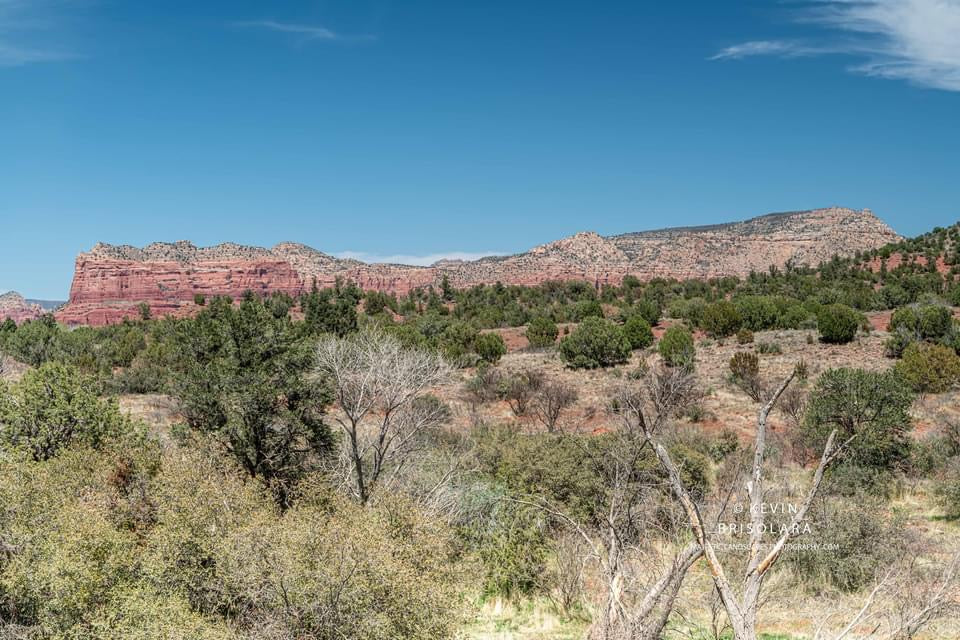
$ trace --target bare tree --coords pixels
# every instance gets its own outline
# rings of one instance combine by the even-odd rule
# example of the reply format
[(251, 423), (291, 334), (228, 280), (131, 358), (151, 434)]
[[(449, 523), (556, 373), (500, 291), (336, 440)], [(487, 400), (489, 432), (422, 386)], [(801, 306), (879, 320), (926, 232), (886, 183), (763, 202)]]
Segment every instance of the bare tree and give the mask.
[(746, 484), (749, 501), (749, 550), (739, 592), (735, 590), (725, 568), (718, 558), (710, 526), (658, 433), (657, 424), (641, 419), (637, 420), (644, 436), (653, 448), (661, 466), (667, 473), (675, 495), (685, 512), (695, 539), (702, 549), (731, 627), (737, 640), (756, 640), (756, 623), (764, 580), (770, 570), (779, 559), (788, 542), (802, 531), (801, 527), (811, 504), (819, 489), (827, 468), (857, 434), (836, 445), (837, 431), (830, 432), (812, 480), (800, 505), (787, 525), (781, 528), (781, 532), (767, 551), (763, 538), (766, 527), (766, 511), (764, 507), (765, 485), (764, 466), (766, 449), (767, 417), (795, 376), (795, 371), (782, 382), (759, 412), (751, 472)]
[[(671, 535), (687, 536), (680, 527), (661, 524), (663, 487), (661, 479), (650, 473), (646, 438), (637, 423), (643, 422), (655, 433), (674, 413), (700, 398), (692, 375), (686, 367), (676, 367), (648, 372), (644, 386), (619, 388), (612, 402), (613, 411), (621, 417), (622, 426), (611, 434), (611, 443), (599, 450), (587, 446), (583, 448), (604, 480), (606, 490), (591, 529), (566, 517), (585, 541), (591, 555), (599, 565), (602, 581), (603, 602), (591, 628), (591, 637), (604, 640), (653, 640), (660, 637), (673, 609), (683, 581), (690, 567), (701, 557), (702, 549), (697, 541), (674, 540), (672, 547), (678, 549), (673, 555), (664, 554), (652, 543), (651, 529), (658, 529)], [(635, 569), (637, 564), (643, 564), (651, 575), (644, 581)]]
[(536, 370), (526, 370), (511, 375), (503, 381), (503, 394), (514, 415), (518, 417), (526, 415), (529, 406), (535, 395), (542, 387), (544, 383), (544, 375)]
[[(960, 553), (953, 551), (951, 556), (943, 558), (927, 549), (910, 555), (880, 576), (860, 606), (854, 612), (832, 611), (820, 614), (812, 640), (844, 640), (848, 638), (869, 638), (875, 640), (911, 640), (924, 628), (960, 611)], [(858, 633), (857, 629), (866, 629), (866, 633)]]
[(395, 338), (375, 330), (366, 330), (345, 338), (328, 337), (321, 340), (317, 348), (318, 373), (329, 379), (334, 389), (339, 410), (333, 417), (345, 432), (357, 499), (363, 503), (367, 502), (386, 471), (397, 472), (419, 448), (422, 434), (446, 421), (450, 415), (448, 407), (428, 393), (430, 389), (446, 382), (450, 374), (450, 368), (440, 356), (433, 352), (406, 348)]
[(583, 540), (577, 534), (565, 534), (553, 541), (553, 551), (555, 559), (555, 567), (547, 577), (547, 584), (548, 592), (556, 607), (563, 615), (571, 617), (582, 603), (584, 594), (584, 575), (586, 571), (588, 554)]
[(551, 433), (556, 431), (563, 412), (575, 403), (578, 397), (577, 391), (573, 386), (558, 380), (545, 383), (533, 400), (533, 409), (538, 419)]

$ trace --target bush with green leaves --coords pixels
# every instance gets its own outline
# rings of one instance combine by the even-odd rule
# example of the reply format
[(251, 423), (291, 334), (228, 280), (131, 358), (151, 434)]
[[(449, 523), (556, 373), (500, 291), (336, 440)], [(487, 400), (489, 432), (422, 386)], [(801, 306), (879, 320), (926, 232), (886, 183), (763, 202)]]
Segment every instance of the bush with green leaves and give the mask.
[(602, 318), (590, 317), (585, 320), (571, 333), (560, 342), (560, 357), (572, 368), (594, 368), (611, 366), (625, 362), (629, 359), (631, 348), (629, 341), (621, 328), (610, 321)]
[(531, 347), (536, 348), (542, 348), (551, 347), (555, 344), (558, 333), (557, 325), (548, 317), (540, 314), (532, 319), (527, 328), (525, 334)]
[(333, 434), (324, 420), (326, 406), (332, 401), (332, 393), (325, 381), (312, 375), (315, 357), (313, 341), (304, 336), (287, 315), (276, 315), (263, 300), (248, 296), (236, 307), (223, 298), (214, 299), (196, 317), (169, 324), (169, 334), (166, 339), (170, 349), (171, 394), (178, 400), (185, 419), (191, 427), (217, 436), (250, 476), (261, 480), (273, 490), (280, 504), (284, 503), (297, 481), (316, 467), (333, 448)]
[(537, 507), (520, 502), (505, 488), (495, 484), (475, 483), (465, 497), (462, 509), (466, 512), (468, 524), (461, 529), (461, 536), (469, 547), (479, 558), (483, 573), (480, 585), (484, 597), (501, 596), (516, 599), (534, 592), (543, 586), (543, 575), (548, 566), (549, 540), (545, 512)]
[(474, 341), (473, 348), (482, 361), (492, 364), (497, 363), (503, 355), (507, 354), (507, 349), (504, 340), (500, 334), (493, 332), (485, 332), (479, 334)]
[(803, 584), (813, 590), (831, 587), (847, 593), (855, 592), (869, 585), (905, 551), (907, 540), (903, 532), (905, 523), (902, 517), (889, 513), (887, 508), (881, 501), (869, 496), (858, 496), (858, 507), (853, 509), (845, 499), (827, 497), (817, 500), (810, 510), (809, 519), (811, 530), (807, 537), (811, 545), (801, 545), (786, 554), (785, 561), (802, 579)]
[(96, 448), (112, 438), (118, 437), (131, 429), (131, 422), (121, 414), (115, 401), (102, 400), (97, 396), (98, 385), (95, 379), (68, 365), (51, 362), (27, 372), (20, 381), (8, 388), (0, 381), (0, 446), (7, 449), (23, 449), (35, 460), (47, 460), (63, 449), (75, 444), (83, 444)]
[(670, 302), (667, 311), (667, 316), (673, 318), (682, 319), (692, 326), (702, 326), (703, 316), (708, 304), (705, 299), (698, 297), (687, 299), (678, 298)]
[(825, 371), (818, 379), (810, 395), (801, 431), (801, 440), (814, 457), (819, 457), (830, 433), (837, 430), (836, 444), (850, 441), (829, 473), (835, 490), (845, 494), (864, 489), (882, 494), (895, 473), (906, 468), (910, 459), (912, 422), (908, 413), (914, 399), (913, 393), (899, 374), (893, 371), (879, 372), (842, 368)]
[(60, 328), (56, 323), (52, 315), (46, 315), (38, 319), (26, 321), (12, 331), (7, 329), (2, 347), (6, 353), (15, 359), (26, 364), (36, 367), (55, 357)]
[[(245, 480), (241, 471), (205, 438), (198, 438), (185, 448), (172, 444), (160, 453), (144, 442), (112, 450), (72, 449), (40, 463), (23, 456), (6, 457), (0, 467), (0, 543), (0, 631), (22, 630), (30, 638), (113, 640), (117, 638), (194, 638), (202, 640), (245, 638), (341, 638), (349, 640), (383, 637), (423, 640), (454, 637), (461, 605), (453, 531), (440, 521), (422, 516), (407, 500), (389, 496), (365, 508), (333, 493), (318, 476), (298, 487), (296, 505), (280, 513), (263, 486)], [(129, 501), (136, 500), (154, 515), (147, 527), (131, 529), (125, 516)]]
[(754, 342), (754, 333), (748, 329), (742, 327), (736, 334), (737, 343), (741, 345), (749, 344)]
[(667, 329), (658, 344), (658, 352), (668, 366), (692, 366), (695, 358), (695, 348), (692, 334), (686, 326), (676, 325)]
[(891, 335), (885, 343), (886, 353), (889, 357), (901, 358), (909, 345), (919, 341), (940, 342), (955, 350), (960, 344), (956, 341), (960, 334), (955, 327), (951, 309), (941, 304), (918, 304), (897, 309), (892, 315), (888, 327)]
[(623, 326), (623, 331), (627, 338), (633, 350), (648, 348), (653, 343), (654, 338), (651, 326), (640, 314), (629, 317)]
[(778, 324), (778, 328), (785, 329), (802, 329), (815, 327), (816, 319), (812, 312), (800, 304), (792, 304), (781, 312)]
[[(332, 333), (341, 337), (356, 331), (358, 327), (357, 307), (363, 296), (362, 291), (354, 285), (343, 286), (338, 282), (334, 288), (320, 289), (315, 284), (309, 293), (302, 295), (299, 300), (299, 305), (304, 315), (304, 328), (307, 333), (314, 336), (326, 333)], [(281, 307), (275, 307), (273, 311), (278, 312)], [(282, 297), (277, 300), (283, 301)]]
[(596, 513), (598, 498), (605, 490), (602, 480), (590, 462), (591, 456), (602, 451), (603, 440), (587, 435), (575, 435), (559, 438), (551, 434), (539, 433), (526, 434), (505, 426), (486, 426), (473, 431), (471, 438), (480, 467), (485, 474), (504, 484), (511, 491), (521, 495), (543, 495), (555, 504), (562, 505), (565, 511), (583, 520), (590, 521), (600, 514)]
[(742, 327), (743, 320), (737, 307), (732, 302), (721, 300), (707, 306), (704, 311), (701, 325), (708, 335), (715, 338), (723, 338), (733, 335)]
[(637, 314), (643, 317), (649, 325), (653, 326), (658, 323), (661, 315), (661, 305), (656, 301), (650, 298), (644, 297), (634, 303), (628, 312), (632, 315)]
[(454, 321), (446, 324), (436, 340), (447, 359), (462, 366), (468, 366), (474, 364), (477, 358), (475, 347), (476, 341), (480, 335), (479, 331), (473, 324), (463, 321)]
[(735, 307), (741, 317), (743, 326), (753, 331), (761, 331), (775, 328), (778, 324), (779, 310), (774, 300), (767, 296), (742, 296), (734, 300)]
[(754, 378), (759, 375), (759, 358), (755, 353), (749, 352), (736, 352), (729, 361), (729, 368), (731, 375), (734, 379), (745, 379)]
[(924, 342), (913, 342), (905, 348), (900, 361), (896, 363), (895, 369), (916, 393), (942, 393), (954, 387), (960, 380), (960, 358), (954, 350), (943, 345)]
[(778, 354), (782, 353), (782, 349), (779, 343), (775, 342), (761, 342), (756, 344), (756, 349), (757, 353), (762, 354)]
[(950, 308), (940, 305), (917, 305), (897, 309), (892, 315), (889, 324), (888, 329), (891, 333), (904, 332), (919, 340), (937, 340), (946, 335), (952, 328), (952, 314)]
[(861, 315), (848, 306), (841, 304), (832, 304), (821, 307), (817, 315), (817, 328), (823, 342), (834, 344), (846, 344), (853, 340), (861, 323)]
[(598, 300), (582, 300), (575, 303), (572, 308), (571, 315), (571, 319), (576, 322), (580, 322), (588, 318), (604, 318), (603, 308)]

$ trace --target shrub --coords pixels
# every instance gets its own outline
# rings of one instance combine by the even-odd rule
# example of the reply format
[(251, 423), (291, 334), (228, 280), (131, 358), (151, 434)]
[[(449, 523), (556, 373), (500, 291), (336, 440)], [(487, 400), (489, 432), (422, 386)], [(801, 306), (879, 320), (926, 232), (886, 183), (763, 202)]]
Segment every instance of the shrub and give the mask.
[(465, 387), (470, 399), (474, 404), (481, 404), (495, 400), (501, 395), (502, 391), (503, 377), (498, 369), (490, 366), (485, 363), (481, 363), (481, 365), (477, 367), (476, 374), (466, 382)]
[(633, 350), (649, 347), (653, 342), (654, 338), (651, 327), (647, 321), (640, 315), (634, 315), (627, 320), (623, 327), (623, 331)]
[(724, 299), (707, 306), (703, 313), (702, 326), (708, 335), (717, 338), (722, 338), (735, 334), (743, 322), (740, 313), (734, 304)]
[(476, 342), (481, 334), (475, 326), (467, 322), (459, 321), (454, 321), (444, 328), (439, 340), (443, 352), (447, 359), (461, 366), (468, 366), (476, 363), (477, 356), (475, 348)]
[(120, 435), (130, 429), (130, 423), (120, 412), (116, 402), (101, 400), (96, 393), (98, 387), (94, 379), (67, 365), (51, 362), (29, 372), (8, 391), (0, 385), (0, 445), (10, 448), (23, 448), (36, 460), (46, 460), (56, 455), (62, 449), (76, 443), (97, 447), (110, 438)]
[(700, 498), (708, 494), (712, 484), (711, 469), (710, 461), (707, 456), (679, 442), (670, 448), (670, 454), (673, 458), (685, 485), (695, 497)]
[(325, 407), (333, 398), (325, 380), (311, 374), (317, 358), (312, 343), (304, 340), (287, 315), (277, 318), (261, 300), (247, 298), (237, 307), (222, 299), (211, 301), (195, 318), (176, 322), (167, 340), (172, 350), (171, 392), (178, 400), (185, 419), (192, 428), (216, 435), (251, 477), (259, 479), (273, 488), (281, 504), (292, 485), (317, 465), (321, 458), (332, 451), (334, 438), (324, 418)]
[(938, 344), (914, 342), (908, 345), (903, 352), (901, 360), (895, 366), (896, 371), (903, 377), (915, 392), (922, 393), (941, 393), (948, 390), (960, 380), (960, 358), (951, 348)]
[(905, 547), (902, 518), (886, 514), (882, 503), (861, 496), (859, 508), (851, 509), (845, 500), (835, 498), (818, 501), (810, 511), (810, 543), (820, 543), (824, 548), (800, 546), (786, 555), (787, 563), (813, 588), (830, 586), (847, 593), (857, 591), (873, 582), (878, 573), (887, 567), (902, 554)]
[(478, 334), (474, 342), (474, 349), (478, 356), (485, 362), (495, 364), (507, 351), (505, 343), (503, 339), (498, 333), (492, 332)]
[(573, 386), (561, 381), (555, 381), (544, 384), (534, 398), (533, 407), (539, 421), (551, 432), (555, 431), (560, 423), (560, 419), (565, 410), (576, 402), (578, 394)]
[(568, 336), (560, 344), (560, 353), (563, 360), (572, 368), (590, 368), (605, 367), (626, 362), (630, 356), (631, 346), (622, 329), (606, 319), (592, 317), (585, 320)]
[(952, 314), (950, 308), (940, 305), (918, 305), (898, 309), (892, 314), (888, 329), (892, 332), (906, 333), (919, 340), (936, 340), (945, 336), (952, 328)]
[(544, 377), (542, 373), (536, 370), (529, 370), (517, 373), (505, 378), (501, 381), (501, 395), (508, 403), (514, 415), (519, 417), (526, 414), (529, 404), (537, 392), (543, 387)]
[(892, 371), (880, 373), (854, 369), (832, 369), (822, 374), (817, 381), (809, 399), (801, 433), (801, 442), (818, 458), (830, 432), (837, 429), (836, 443), (842, 443), (852, 437), (852, 441), (830, 472), (837, 490), (845, 493), (865, 487), (875, 491), (881, 491), (894, 472), (904, 469), (909, 459), (911, 442), (909, 432), (912, 426), (908, 411), (913, 401), (913, 394), (899, 375)]
[(745, 328), (741, 328), (736, 335), (737, 343), (742, 345), (749, 344), (754, 342), (754, 336), (753, 332)]
[(735, 384), (749, 395), (751, 399), (757, 402), (764, 400), (766, 392), (759, 375), (759, 357), (753, 352), (738, 352), (730, 359), (729, 366), (732, 379)]
[(898, 358), (902, 357), (903, 353), (909, 345), (913, 344), (917, 340), (908, 331), (896, 331), (884, 342), (885, 350), (885, 356), (893, 358)]
[(747, 352), (737, 352), (731, 359), (729, 363), (729, 367), (732, 377), (736, 379), (742, 379), (756, 377), (759, 373), (759, 358), (755, 353)]
[(579, 322), (591, 317), (596, 318), (603, 318), (604, 314), (601, 304), (596, 300), (580, 300), (574, 304), (571, 313), (571, 317), (574, 321)]
[(779, 343), (773, 342), (761, 342), (756, 345), (756, 349), (758, 353), (763, 354), (778, 354), (782, 353), (782, 349)]
[(555, 323), (547, 317), (542, 315), (534, 318), (529, 324), (525, 333), (531, 347), (538, 348), (552, 347), (555, 344), (558, 333), (558, 329)]
[(832, 344), (845, 344), (853, 340), (860, 324), (860, 315), (850, 307), (840, 304), (831, 304), (821, 308), (817, 315), (817, 328), (823, 341)]
[(813, 328), (815, 325), (815, 317), (805, 308), (799, 304), (795, 304), (790, 306), (782, 312), (778, 323), (778, 327), (784, 329), (794, 329)]
[(681, 325), (676, 325), (667, 329), (659, 343), (658, 350), (661, 356), (669, 366), (692, 366), (695, 358), (695, 350), (693, 337), (689, 329)]
[(711, 439), (708, 446), (709, 455), (714, 461), (718, 463), (737, 451), (740, 445), (738, 437), (735, 431), (729, 428), (726, 428)]
[(692, 326), (702, 326), (704, 313), (708, 305), (703, 298), (697, 297), (689, 299), (675, 299), (671, 301), (667, 313), (669, 317), (682, 319)]
[(760, 331), (775, 328), (778, 321), (779, 313), (775, 302), (767, 296), (746, 296), (735, 299), (734, 303), (745, 327), (753, 331)]
[(938, 483), (935, 490), (938, 501), (944, 510), (947, 517), (953, 519), (960, 518), (960, 458), (955, 458), (948, 467), (942, 478)]
[(25, 322), (13, 331), (7, 331), (3, 346), (5, 352), (17, 360), (30, 365), (36, 367), (53, 358), (56, 352), (60, 328), (56, 323), (52, 315), (47, 315), (38, 319)]
[(647, 321), (650, 326), (656, 325), (659, 321), (661, 313), (661, 307), (657, 302), (649, 298), (642, 298), (633, 305), (632, 313), (640, 315)]

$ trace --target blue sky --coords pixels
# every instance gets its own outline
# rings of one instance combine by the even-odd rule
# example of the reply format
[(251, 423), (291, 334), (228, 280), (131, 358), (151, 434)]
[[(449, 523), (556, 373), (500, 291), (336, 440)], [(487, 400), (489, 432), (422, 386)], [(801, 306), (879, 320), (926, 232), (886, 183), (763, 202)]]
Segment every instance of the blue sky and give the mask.
[(204, 245), (227, 241), (264, 245), (294, 239), (330, 253), (428, 260), (439, 255), (514, 252), (585, 229), (607, 234), (668, 226), (722, 222), (770, 212), (833, 205), (871, 208), (904, 235), (960, 219), (960, 0), (591, 2), (500, 0), (469, 2), (411, 0), (138, 2), (118, 0), (0, 0), (0, 291), (13, 288), (33, 297), (66, 298), (75, 255), (98, 241), (135, 244), (186, 239)]

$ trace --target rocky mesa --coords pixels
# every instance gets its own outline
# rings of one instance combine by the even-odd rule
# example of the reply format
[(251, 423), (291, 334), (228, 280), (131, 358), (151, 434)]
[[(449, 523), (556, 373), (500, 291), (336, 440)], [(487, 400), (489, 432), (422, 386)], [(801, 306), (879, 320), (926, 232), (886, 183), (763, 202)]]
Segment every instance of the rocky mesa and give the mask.
[(230, 295), (236, 297), (248, 290), (260, 293), (280, 291), (296, 296), (315, 282), (321, 287), (333, 284), (338, 278), (360, 286), (403, 295), (416, 288), (439, 284), (445, 276), (457, 287), (496, 283), (532, 285), (551, 280), (585, 280), (595, 284), (618, 283), (628, 274), (646, 280), (656, 277), (703, 278), (730, 275), (740, 276), (789, 262), (814, 265), (837, 254), (848, 255), (895, 241), (900, 237), (871, 211), (834, 207), (822, 209), (770, 214), (739, 222), (697, 227), (672, 228), (604, 237), (588, 231), (510, 256), (488, 257), (473, 261), (442, 261), (427, 267), (392, 264), (372, 264), (334, 257), (301, 244), (284, 242), (269, 249), (227, 243), (201, 249), (189, 242), (155, 243), (142, 248), (101, 244), (78, 256), (68, 304), (57, 312), (57, 319), (68, 324), (107, 324), (138, 315), (138, 304), (147, 303), (154, 315), (185, 314), (195, 310), (194, 296)]
[(23, 296), (16, 292), (12, 291), (0, 295), (0, 323), (8, 318), (19, 324), (25, 321), (35, 319), (41, 317), (44, 313), (43, 308), (38, 304), (28, 302)]

